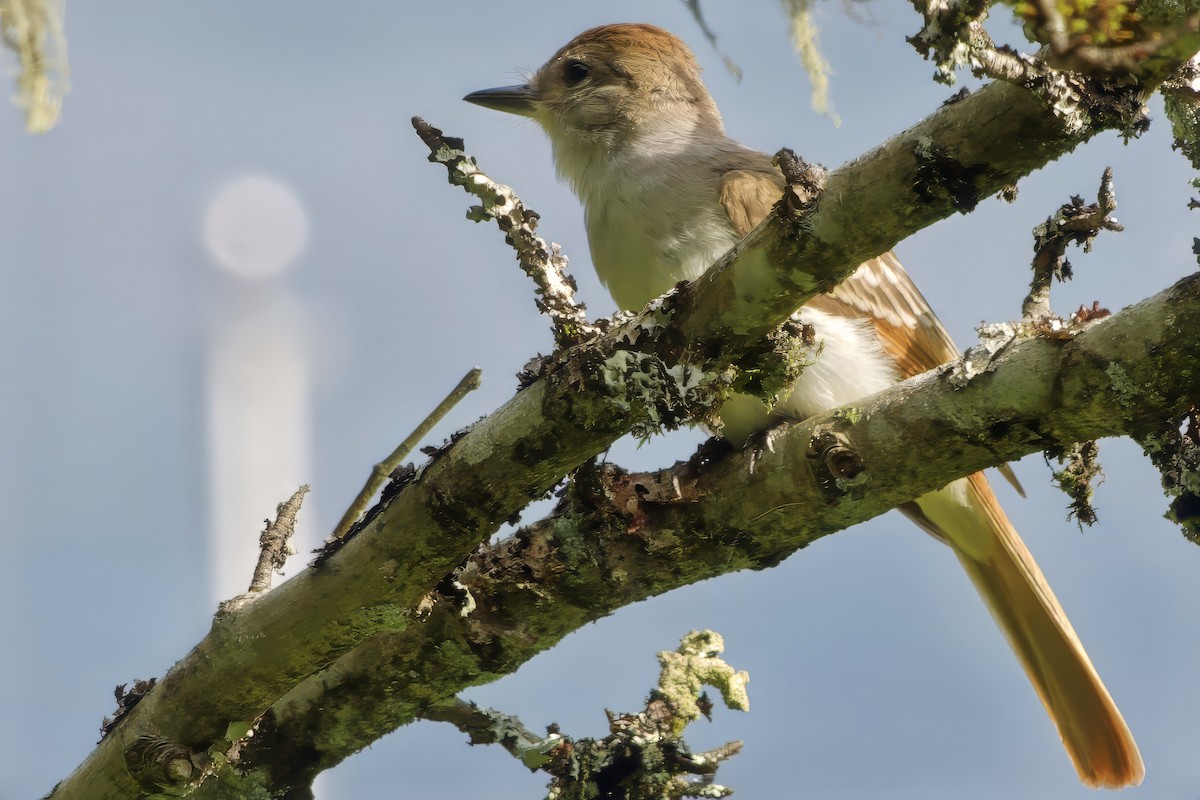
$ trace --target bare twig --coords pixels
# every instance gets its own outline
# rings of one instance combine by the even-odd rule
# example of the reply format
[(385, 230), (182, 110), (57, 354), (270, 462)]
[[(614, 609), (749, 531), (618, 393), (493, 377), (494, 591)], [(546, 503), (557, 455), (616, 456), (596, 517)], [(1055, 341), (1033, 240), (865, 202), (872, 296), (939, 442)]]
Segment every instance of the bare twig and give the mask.
[(272, 576), (274, 572), (282, 569), (288, 557), (295, 552), (289, 542), (294, 533), (296, 519), (305, 495), (311, 490), (308, 484), (299, 487), (289, 499), (277, 505), (277, 515), (274, 521), (267, 520), (265, 529), (260, 535), (260, 556), (247, 592), (252, 593), (266, 592), (271, 588)]
[(561, 347), (568, 347), (594, 335), (598, 330), (587, 319), (583, 305), (575, 300), (576, 283), (567, 272), (567, 260), (556, 243), (548, 243), (534, 232), (540, 215), (525, 207), (512, 188), (494, 181), (478, 168), (474, 157), (465, 152), (463, 139), (444, 136), (442, 132), (419, 117), (412, 117), (412, 124), (418, 135), (430, 149), (429, 161), (447, 166), (450, 184), (459, 186), (482, 201), (468, 212), (468, 218), (477, 221), (494, 219), (515, 251), (521, 267), (536, 284), (539, 310), (551, 317), (556, 343)]
[(692, 15), (699, 28), (725, 66), (727, 70), (739, 83), (742, 79), (743, 73), (739, 66), (728, 56), (722, 52), (718, 45), (716, 34), (708, 25), (704, 18), (700, 4), (700, 0), (681, 0)]
[(375, 465), (364, 485), (345, 512), (325, 544), (329, 544), (344, 538), (366, 511), (372, 498), (388, 480), (403, 460), (411, 451), (449, 411), (469, 393), (480, 386), (481, 370), (476, 366), (467, 373), (441, 402), (393, 451), (388, 457)]
[(1034, 243), (1033, 276), (1030, 291), (1023, 303), (1022, 314), (1025, 321), (1033, 322), (1050, 317), (1050, 287), (1055, 278), (1064, 281), (1072, 277), (1071, 265), (1064, 257), (1067, 247), (1073, 243), (1082, 246), (1085, 252), (1089, 252), (1095, 236), (1102, 230), (1123, 231), (1123, 225), (1110, 216), (1117, 206), (1113, 184), (1113, 173), (1111, 168), (1105, 168), (1095, 204), (1085, 206), (1081, 197), (1074, 196), (1051, 217), (1034, 229)]

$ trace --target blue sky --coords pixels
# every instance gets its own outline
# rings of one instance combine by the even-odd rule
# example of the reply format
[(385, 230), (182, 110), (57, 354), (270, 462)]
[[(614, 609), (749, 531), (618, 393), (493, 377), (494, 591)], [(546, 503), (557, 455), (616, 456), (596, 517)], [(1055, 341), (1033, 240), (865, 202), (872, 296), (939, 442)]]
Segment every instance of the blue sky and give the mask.
[[(578, 203), (555, 179), (548, 146), (535, 125), (460, 102), (467, 91), (514, 82), (583, 28), (610, 21), (652, 21), (692, 43), (733, 136), (766, 151), (786, 146), (833, 168), (932, 112), (950, 93), (902, 38), (919, 27), (906, 4), (822, 4), (819, 14), (840, 128), (810, 110), (807, 79), (791, 52), (779, 3), (707, 3), (709, 22), (745, 78), (733, 80), (680, 2), (583, 4), (185, 3), (69, 4), (66, 29), (73, 73), (60, 127), (39, 138), (24, 134), (18, 109), (0, 107), (0, 506), (5, 552), (0, 559), (0, 702), (10, 722), (0, 729), (0, 799), (40, 796), (91, 751), (115, 684), (163, 673), (208, 630), (219, 575), (250, 576), (251, 563), (225, 557), (210, 544), (215, 521), (252, 543), (273, 507), (302, 479), (311, 483), (302, 551), (325, 535), (368, 472), (473, 364), (483, 367), (484, 382), (429, 439), (435, 442), (509, 398), (520, 366), (552, 342), (499, 232), (464, 220), (467, 197), (448, 185), (407, 123), (415, 113), (465, 141), (485, 169), (542, 214), (541, 233), (563, 245), (593, 315), (613, 310), (591, 271)], [(695, 627), (724, 633), (729, 663), (751, 672), (751, 711), (694, 727), (697, 747), (740, 737), (747, 746), (719, 775), (745, 797), (1066, 798), (1086, 796), (1035, 696), (950, 553), (893, 514), (824, 540), (769, 572), (732, 575), (636, 605), (580, 631), (515, 674), (468, 696), (522, 717), (532, 729), (557, 720), (572, 735), (602, 735), (605, 708), (636, 709), (656, 677), (655, 654)], [(1016, 465), (1030, 499), (997, 487), (1138, 738), (1148, 779), (1128, 797), (1195, 797), (1200, 692), (1194, 680), (1200, 553), (1165, 522), (1155, 473), (1128, 441), (1101, 444), (1107, 478), (1096, 494), (1101, 524), (1080, 535), (1039, 456)], [(1170, 130), (1155, 101), (1151, 133), (1128, 146), (1109, 133), (1022, 182), (1017, 202), (986, 201), (975, 214), (946, 220), (899, 245), (897, 252), (963, 348), (979, 322), (1016, 318), (1027, 287), (1032, 228), (1074, 193), (1093, 198), (1103, 167), (1114, 166), (1124, 234), (1102, 236), (1093, 255), (1071, 254), (1077, 277), (1053, 295), (1060, 312), (1097, 300), (1114, 310), (1156, 292), (1193, 269), (1187, 164), (1170, 149)], [(413, 794), (538, 797), (544, 782), (497, 749), (471, 748), (449, 727), (427, 724), (401, 729), (325, 777), (322, 796), (373, 800)], [(283, 275), (252, 281), (218, 269), (203, 240), (204, 215), (221, 187), (242, 176), (265, 176), (292, 189), (307, 217), (307, 246)], [(277, 477), (230, 482), (230, 474), (259, 456), (253, 437), (279, 420), (242, 421), (229, 451), (216, 446), (221, 352), (250, 353), (227, 398), (289, 394), (296, 454)], [(619, 442), (609, 457), (628, 466), (662, 466), (688, 454), (700, 434), (685, 431), (641, 447)], [(282, 346), (297, 369), (276, 374), (267, 355)]]

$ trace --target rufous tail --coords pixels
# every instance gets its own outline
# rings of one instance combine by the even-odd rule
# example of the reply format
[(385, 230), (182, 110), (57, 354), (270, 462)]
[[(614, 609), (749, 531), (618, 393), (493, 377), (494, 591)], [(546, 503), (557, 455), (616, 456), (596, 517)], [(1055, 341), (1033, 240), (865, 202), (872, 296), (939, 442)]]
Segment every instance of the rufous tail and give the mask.
[(1117, 788), (1141, 783), (1145, 772), (1142, 758), (1127, 725), (1097, 673), (1064, 612), (1026, 546), (1008, 520), (982, 473), (977, 473), (923, 497), (905, 509), (907, 514), (930, 532), (950, 544), (1006, 636), (1056, 727), (1083, 783), (1094, 788)]

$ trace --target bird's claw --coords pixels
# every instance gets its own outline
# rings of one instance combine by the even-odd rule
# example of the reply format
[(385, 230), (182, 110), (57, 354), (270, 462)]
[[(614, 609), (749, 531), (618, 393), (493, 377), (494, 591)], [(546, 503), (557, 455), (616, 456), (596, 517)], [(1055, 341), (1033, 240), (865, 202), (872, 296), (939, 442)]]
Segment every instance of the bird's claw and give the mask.
[(765, 428), (750, 435), (747, 439), (743, 449), (747, 455), (750, 474), (754, 474), (757, 465), (765, 453), (775, 453), (775, 442), (779, 440), (786, 435), (791, 423), (786, 420), (779, 420)]

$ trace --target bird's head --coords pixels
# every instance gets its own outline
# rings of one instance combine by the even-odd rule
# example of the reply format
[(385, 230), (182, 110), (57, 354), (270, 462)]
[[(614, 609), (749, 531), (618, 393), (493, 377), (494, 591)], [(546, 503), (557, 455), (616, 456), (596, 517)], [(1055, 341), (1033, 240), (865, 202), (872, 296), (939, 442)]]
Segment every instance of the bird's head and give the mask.
[(604, 158), (631, 142), (686, 138), (693, 130), (721, 131), (720, 115), (700, 76), (700, 69), (690, 49), (675, 35), (653, 25), (624, 23), (602, 26), (581, 33), (553, 55), (526, 84), (476, 91), (463, 99), (485, 107), (532, 118), (545, 129), (554, 144), (560, 169), (564, 167), (561, 150), (586, 150)]

